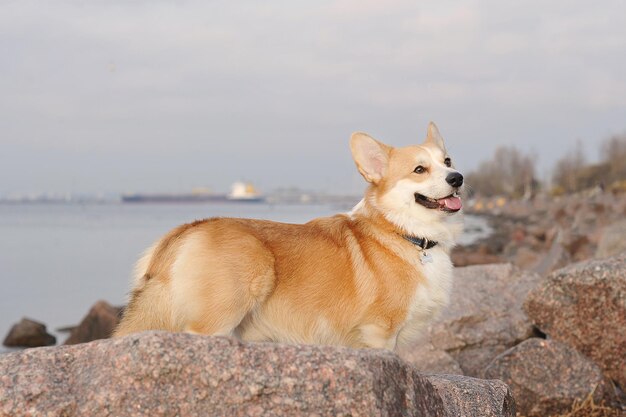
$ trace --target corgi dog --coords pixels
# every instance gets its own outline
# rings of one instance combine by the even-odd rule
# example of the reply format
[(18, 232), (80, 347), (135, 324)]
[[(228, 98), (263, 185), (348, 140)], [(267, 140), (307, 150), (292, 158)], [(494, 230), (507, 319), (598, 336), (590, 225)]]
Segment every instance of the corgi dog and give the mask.
[(396, 148), (384, 144), (363, 133), (354, 133), (350, 140), (350, 148), (357, 168), (369, 185), (362, 200), (350, 213), (315, 219), (305, 224), (288, 224), (262, 220), (231, 218), (209, 218), (177, 227), (153, 245), (137, 264), (135, 281), (128, 305), (114, 336), (154, 329), (212, 335), (233, 336), (245, 341), (270, 341), (290, 343), (343, 345), (358, 348), (394, 348), (410, 344), (448, 301), (452, 280), (452, 265), (449, 254), (463, 228), (460, 193), (464, 177), (454, 168), (437, 127), (431, 122), (424, 142), (420, 145)]

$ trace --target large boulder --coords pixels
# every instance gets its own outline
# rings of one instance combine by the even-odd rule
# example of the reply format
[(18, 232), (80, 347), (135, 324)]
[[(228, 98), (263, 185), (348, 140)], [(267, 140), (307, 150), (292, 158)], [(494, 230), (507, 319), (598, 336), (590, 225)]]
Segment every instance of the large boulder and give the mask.
[(615, 405), (617, 400), (612, 383), (603, 374), (601, 369), (587, 358), (572, 348), (558, 342), (536, 338), (532, 338), (525, 341), (496, 357), (485, 370), (485, 377), (499, 379), (509, 384), (516, 400), (517, 410), (521, 415), (541, 417), (563, 413), (570, 409), (575, 400), (582, 400), (592, 395), (595, 403)]
[(608, 376), (618, 382), (623, 390), (626, 386), (626, 253), (620, 256), (603, 260), (588, 261), (572, 265), (554, 272), (546, 280), (529, 294), (524, 306), (529, 316), (544, 333), (575, 348), (598, 364)]
[(42, 323), (26, 318), (22, 318), (21, 321), (13, 325), (3, 342), (4, 346), (11, 347), (33, 347), (50, 346), (56, 344), (56, 338), (47, 332), (46, 326)]
[(95, 303), (79, 325), (73, 329), (65, 344), (73, 344), (89, 342), (94, 340), (110, 338), (113, 331), (119, 322), (122, 308), (113, 306), (102, 300)]
[(465, 375), (481, 377), (483, 369), (494, 357), (520, 342), (534, 335), (534, 327), (522, 309), (522, 303), (529, 291), (543, 279), (537, 274), (524, 271), (509, 264), (494, 264), (456, 268), (454, 274), (454, 282), (450, 304), (444, 310), (440, 318), (428, 328), (425, 337), (419, 344), (429, 346), (427, 355), (423, 354), (425, 348), (421, 346), (404, 348), (400, 351), (400, 356), (424, 372), (455, 372), (455, 361)]
[(295, 346), (261, 343), (243, 343), (227, 338), (158, 332), (146, 332), (119, 339), (101, 340), (86, 344), (36, 349), (0, 355), (0, 416), (33, 414), (62, 415), (67, 417), (88, 415), (163, 416), (177, 415), (280, 416), (310, 415), (327, 416), (456, 416), (452, 410), (472, 409), (470, 402), (480, 401), (484, 416), (514, 416), (514, 404), (505, 384), (499, 382), (474, 381), (467, 378), (448, 382), (455, 393), (448, 393), (438, 380), (433, 382), (389, 351), (379, 350), (356, 350), (338, 347), (305, 345)]

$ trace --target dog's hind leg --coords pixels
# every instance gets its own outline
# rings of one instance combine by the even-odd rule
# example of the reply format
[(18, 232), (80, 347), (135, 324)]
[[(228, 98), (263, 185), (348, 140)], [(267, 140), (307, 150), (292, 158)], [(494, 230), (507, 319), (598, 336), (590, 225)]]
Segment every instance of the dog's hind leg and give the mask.
[(240, 233), (224, 235), (212, 227), (195, 232), (187, 237), (182, 245), (171, 270), (171, 286), (174, 315), (184, 331), (195, 333), (218, 335), (231, 335), (244, 318), (265, 300), (275, 287), (274, 256), (256, 237), (246, 233)]
[(171, 304), (165, 284), (156, 280), (151, 281), (133, 290), (129, 303), (125, 309), (123, 318), (117, 327), (114, 332), (113, 337), (121, 337), (133, 333), (148, 330), (161, 330), (176, 331), (177, 329), (171, 319)]
[(141, 259), (137, 263), (135, 268), (133, 289), (128, 303), (124, 310), (123, 317), (113, 333), (113, 337), (121, 337), (136, 332), (153, 329), (171, 330), (170, 316), (169, 312), (170, 308), (169, 298), (167, 296), (167, 290), (161, 281), (153, 279), (148, 273), (148, 268), (152, 260), (157, 244), (155, 244), (145, 252)]

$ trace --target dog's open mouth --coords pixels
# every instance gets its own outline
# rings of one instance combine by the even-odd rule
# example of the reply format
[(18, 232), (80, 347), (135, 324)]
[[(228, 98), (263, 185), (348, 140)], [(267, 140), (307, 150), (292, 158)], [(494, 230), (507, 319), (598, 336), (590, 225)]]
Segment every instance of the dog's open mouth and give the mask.
[(456, 192), (444, 198), (436, 199), (430, 198), (418, 193), (415, 193), (415, 199), (416, 203), (420, 204), (425, 207), (431, 209), (438, 209), (447, 212), (451, 213), (459, 211), (462, 207), (462, 203), (461, 199)]

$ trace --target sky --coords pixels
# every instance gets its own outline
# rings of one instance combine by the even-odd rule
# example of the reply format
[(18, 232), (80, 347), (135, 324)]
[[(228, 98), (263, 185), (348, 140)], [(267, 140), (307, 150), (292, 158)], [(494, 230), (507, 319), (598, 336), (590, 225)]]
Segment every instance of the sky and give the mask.
[(626, 2), (614, 0), (595, 2), (578, 0), (530, 1), (289, 1), (59, 0), (55, 1), (1, 0), (0, 5), (0, 195), (45, 192), (97, 193), (186, 191), (198, 186), (225, 192), (234, 180), (249, 180), (262, 191), (291, 186), (329, 192), (354, 193), (365, 186), (351, 159), (348, 143), (351, 132), (363, 131), (392, 146), (421, 143), (430, 120), (436, 121), (458, 170), (468, 172), (490, 157), (497, 146), (512, 145), (536, 156), (540, 174), (548, 177), (551, 165), (579, 140), (592, 160), (602, 139), (626, 132)]

